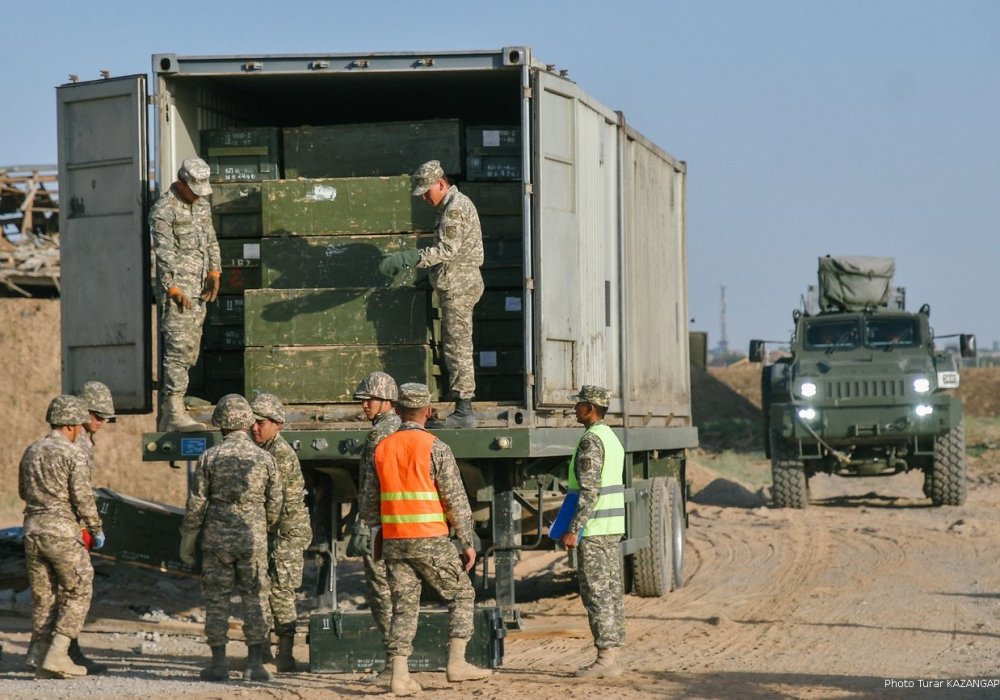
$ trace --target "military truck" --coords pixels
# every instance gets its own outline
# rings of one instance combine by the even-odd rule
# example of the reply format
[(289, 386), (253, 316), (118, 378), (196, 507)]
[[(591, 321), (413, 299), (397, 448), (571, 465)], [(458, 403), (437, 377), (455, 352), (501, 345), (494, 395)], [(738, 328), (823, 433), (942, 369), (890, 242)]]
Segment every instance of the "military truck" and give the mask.
[[(226, 392), (277, 394), (290, 416), (283, 433), (301, 459), (317, 541), (312, 549), (327, 560), (321, 607), (335, 606), (338, 547), (356, 514), (359, 450), (369, 428), (350, 394), (369, 371), (385, 370), (401, 381), (425, 381), (444, 405), (445, 370), (440, 353), (440, 313), (435, 296), (420, 274), (386, 280), (376, 269), (384, 252), (429, 245), (435, 220), (431, 208), (410, 195), (409, 175), (424, 160), (435, 159), (478, 207), (484, 231), (486, 292), (474, 316), (477, 429), (437, 431), (459, 460), (485, 556), (476, 581), (493, 592), (508, 625), (517, 625), (514, 566), (522, 551), (554, 547), (546, 534), (566, 491), (567, 463), (583, 430), (573, 420), (573, 395), (583, 383), (607, 386), (614, 396), (607, 418), (626, 448), (627, 534), (621, 545), (633, 593), (658, 597), (681, 585), (685, 530), (685, 454), (698, 443), (691, 417), (688, 360), (684, 164), (664, 151), (526, 46), (485, 51), (192, 57), (153, 54), (151, 73), (57, 87), (63, 256), (62, 331), (63, 387), (69, 392), (96, 376), (110, 386), (119, 412), (150, 413), (154, 407), (155, 367), (147, 214), (152, 191), (168, 188), (184, 158), (199, 155), (213, 166), (213, 207), (224, 260), (220, 303), (209, 307), (200, 361), (188, 393), (205, 400), (191, 409), (207, 419), (213, 402)], [(145, 463), (184, 466), (221, 438), (210, 433), (150, 433), (138, 449)], [(152, 114), (156, 139), (151, 171), (146, 114)]]
[[(750, 341), (749, 360), (762, 363), (761, 387), (765, 451), (772, 464), (773, 500), (777, 507), (806, 508), (809, 502), (809, 479), (818, 472), (848, 477), (885, 476), (916, 470), (924, 472), (924, 494), (936, 505), (962, 505), (966, 496), (965, 438), (962, 404), (956, 392), (960, 384), (959, 361), (952, 352), (936, 347), (935, 340), (952, 336), (936, 336), (930, 324), (930, 307), (926, 303), (915, 313), (905, 311), (905, 289), (892, 286), (895, 267), (893, 258), (825, 256), (819, 259), (819, 286), (811, 289), (803, 308), (793, 311), (794, 329), (788, 352), (771, 359), (765, 340)], [(975, 337), (958, 334), (961, 358), (975, 356)]]

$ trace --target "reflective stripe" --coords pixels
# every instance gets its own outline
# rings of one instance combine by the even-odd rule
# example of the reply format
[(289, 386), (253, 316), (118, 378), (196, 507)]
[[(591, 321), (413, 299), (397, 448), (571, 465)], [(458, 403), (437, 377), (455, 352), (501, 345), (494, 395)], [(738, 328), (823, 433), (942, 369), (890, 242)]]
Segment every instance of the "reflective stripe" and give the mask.
[(382, 515), (382, 521), (383, 525), (389, 523), (395, 524), (402, 523), (446, 522), (444, 513), (427, 513), (425, 514), (393, 515)]
[[(625, 490), (625, 486), (623, 485), (616, 485), (602, 486), (599, 491), (600, 496), (620, 493), (624, 494)], [(569, 488), (567, 493), (579, 493), (579, 488)]]
[(608, 509), (595, 510), (592, 516), (594, 518), (607, 518), (620, 516), (624, 517), (626, 512), (624, 508), (610, 508)]
[(438, 500), (439, 496), (437, 492), (411, 491), (397, 491), (393, 492), (382, 493), (381, 498), (382, 501), (408, 500)]

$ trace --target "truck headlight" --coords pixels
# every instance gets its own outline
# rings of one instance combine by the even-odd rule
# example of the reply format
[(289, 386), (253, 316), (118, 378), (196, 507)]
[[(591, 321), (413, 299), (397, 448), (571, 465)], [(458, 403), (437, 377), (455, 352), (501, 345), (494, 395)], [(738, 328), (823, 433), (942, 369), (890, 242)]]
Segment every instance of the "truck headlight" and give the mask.
[(919, 417), (925, 417), (931, 415), (933, 412), (933, 406), (929, 405), (917, 405), (915, 408), (915, 414)]
[(813, 381), (807, 380), (801, 383), (799, 389), (800, 395), (805, 398), (810, 398), (815, 396), (817, 392), (817, 385)]
[(815, 420), (818, 414), (816, 410), (810, 407), (804, 408), (799, 408), (798, 413), (799, 418), (807, 422), (811, 422)]
[(951, 370), (949, 371), (941, 371), (937, 373), (937, 383), (940, 388), (945, 389), (949, 389), (958, 388), (960, 384), (960, 377), (958, 371)]
[(912, 385), (915, 392), (919, 394), (930, 392), (930, 381), (925, 377), (918, 377), (913, 380)]

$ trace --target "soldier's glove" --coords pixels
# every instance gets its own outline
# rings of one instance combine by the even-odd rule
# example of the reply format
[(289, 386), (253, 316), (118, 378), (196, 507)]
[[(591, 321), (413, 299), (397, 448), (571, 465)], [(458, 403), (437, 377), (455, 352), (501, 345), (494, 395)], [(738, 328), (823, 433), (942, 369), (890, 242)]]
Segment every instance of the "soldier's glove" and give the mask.
[(192, 303), (189, 297), (188, 297), (176, 287), (172, 287), (168, 289), (167, 294), (168, 298), (176, 303), (178, 309), (182, 314), (184, 310), (192, 309)]
[(357, 523), (350, 528), (351, 535), (348, 541), (346, 551), (346, 555), (350, 557), (373, 556), (373, 551), (371, 537), (371, 529), (366, 525)]
[(219, 271), (211, 271), (207, 273), (204, 282), (203, 291), (199, 298), (206, 302), (215, 302), (219, 293), (221, 272)]
[(390, 253), (384, 257), (379, 266), (379, 270), (384, 276), (392, 278), (399, 274), (402, 270), (414, 267), (420, 262), (420, 255), (419, 251), (413, 250)]
[(106, 542), (106, 537), (102, 529), (94, 537), (92, 548), (94, 550), (101, 550)]
[(179, 553), (180, 558), (183, 563), (192, 567), (196, 565), (196, 546), (198, 533), (186, 533), (182, 532)]

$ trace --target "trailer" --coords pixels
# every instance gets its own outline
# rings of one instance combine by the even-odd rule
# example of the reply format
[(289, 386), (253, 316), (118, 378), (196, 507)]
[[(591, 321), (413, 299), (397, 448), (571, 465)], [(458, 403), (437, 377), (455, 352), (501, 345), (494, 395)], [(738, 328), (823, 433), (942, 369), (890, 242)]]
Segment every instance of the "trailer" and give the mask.
[[(318, 550), (328, 561), (320, 607), (335, 607), (337, 552), (356, 513), (359, 449), (369, 428), (348, 392), (371, 370), (386, 370), (399, 381), (425, 381), (442, 400), (444, 383), (437, 298), (419, 275), (388, 282), (376, 272), (382, 252), (427, 244), (433, 211), (406, 190), (409, 175), (424, 159), (439, 158), (452, 181), (478, 205), (484, 230), (486, 294), (476, 308), (474, 337), (477, 386), (475, 429), (435, 431), (457, 457), (485, 555), (476, 579), (493, 592), (507, 626), (519, 624), (514, 566), (523, 551), (555, 547), (546, 532), (565, 494), (568, 463), (583, 429), (574, 423), (572, 395), (585, 383), (606, 386), (614, 394), (607, 418), (626, 449), (627, 533), (621, 544), (629, 590), (641, 596), (662, 596), (683, 582), (686, 450), (698, 444), (691, 417), (685, 219), (685, 167), (553, 66), (537, 60), (526, 46), (481, 51), (298, 55), (208, 56), (153, 55), (151, 73), (57, 87), (63, 264), (62, 327), (63, 390), (72, 392), (94, 377), (110, 386), (119, 413), (152, 412), (156, 358), (147, 212), (154, 192), (169, 187), (183, 158), (200, 155), (213, 167), (213, 207), (223, 255), (223, 295), (206, 322), (201, 361), (192, 374), (192, 393), (204, 399), (206, 415), (222, 393), (275, 393), (290, 414), (283, 432), (302, 462)], [(220, 438), (220, 433), (148, 433), (140, 450), (145, 463), (189, 463)], [(151, 117), (155, 133), (152, 147), (146, 130)]]

